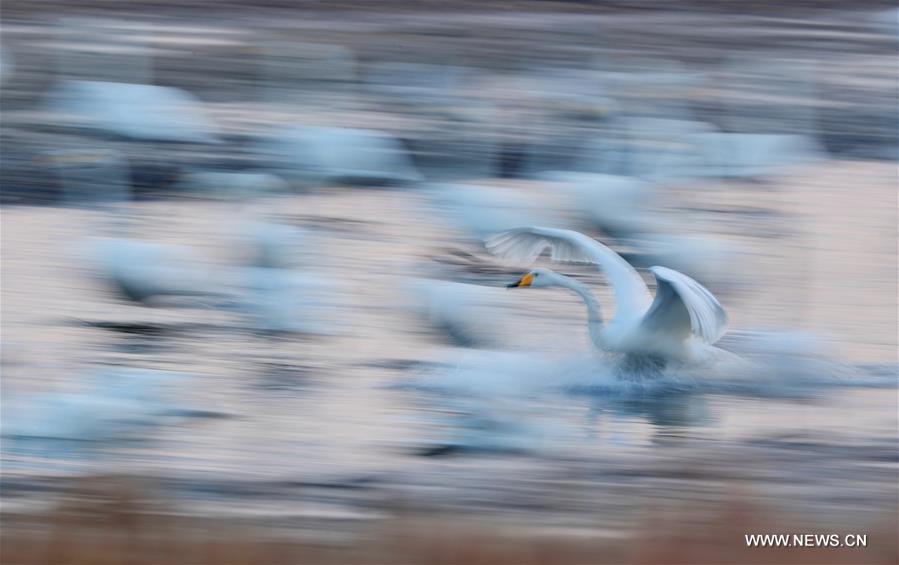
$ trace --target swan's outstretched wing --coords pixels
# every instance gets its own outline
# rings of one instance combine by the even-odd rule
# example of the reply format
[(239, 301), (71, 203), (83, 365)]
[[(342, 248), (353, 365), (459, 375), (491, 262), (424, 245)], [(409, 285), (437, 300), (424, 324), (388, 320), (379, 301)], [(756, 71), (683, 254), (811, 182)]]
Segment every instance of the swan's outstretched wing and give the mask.
[(622, 258), (612, 250), (595, 240), (583, 234), (570, 230), (536, 227), (524, 227), (503, 232), (487, 239), (485, 245), (490, 252), (505, 259), (532, 263), (548, 246), (551, 250), (551, 260), (563, 262), (581, 262), (597, 264), (608, 278), (613, 288), (617, 305), (616, 316), (638, 317), (646, 311), (651, 301), (651, 297), (647, 288), (639, 274)]
[(641, 324), (644, 328), (656, 331), (662, 330), (666, 333), (687, 337), (691, 333), (708, 344), (713, 344), (725, 334), (727, 327), (727, 318), (724, 310), (718, 301), (707, 289), (691, 278), (679, 272), (668, 268), (656, 266), (650, 269), (655, 275), (657, 282), (656, 296)]

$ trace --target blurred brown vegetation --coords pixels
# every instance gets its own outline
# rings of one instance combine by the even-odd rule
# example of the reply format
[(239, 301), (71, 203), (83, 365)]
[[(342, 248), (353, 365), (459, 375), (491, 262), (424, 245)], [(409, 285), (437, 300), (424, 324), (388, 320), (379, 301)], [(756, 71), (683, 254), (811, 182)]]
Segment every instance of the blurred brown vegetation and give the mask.
[(744, 547), (745, 533), (821, 533), (834, 531), (808, 520), (761, 508), (743, 494), (707, 513), (691, 505), (650, 510), (630, 536), (623, 537), (556, 531), (533, 532), (498, 523), (396, 510), (391, 518), (369, 525), (349, 541), (324, 543), (267, 534), (213, 518), (189, 517), (155, 495), (153, 487), (123, 477), (95, 477), (77, 481), (50, 511), (27, 514), (4, 514), (0, 560), (5, 564), (209, 564), (228, 565), (297, 563), (323, 565), (364, 564), (517, 564), (700, 564), (725, 563), (768, 564), (897, 564), (895, 516), (885, 516), (877, 523), (850, 533), (868, 533), (868, 548), (859, 549), (810, 548), (796, 549), (761, 549)]

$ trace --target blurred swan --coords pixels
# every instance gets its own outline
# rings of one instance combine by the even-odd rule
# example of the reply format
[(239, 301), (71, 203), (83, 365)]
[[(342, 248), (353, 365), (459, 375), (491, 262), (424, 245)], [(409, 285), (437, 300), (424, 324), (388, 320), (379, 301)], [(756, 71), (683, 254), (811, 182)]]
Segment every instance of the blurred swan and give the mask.
[[(211, 197), (232, 204), (225, 208), (225, 213), (221, 222), (225, 228), (225, 236), (232, 240), (232, 246), (244, 251), (241, 264), (252, 267), (291, 268), (296, 266), (304, 249), (310, 247), (309, 231), (266, 218), (259, 208), (260, 199), (286, 195), (291, 192), (290, 185), (278, 176), (270, 173), (222, 171), (193, 171), (180, 175), (178, 189), (207, 197)], [(262, 205), (266, 208), (282, 210), (289, 205), (280, 199)]]
[(652, 202), (660, 197), (658, 184), (635, 177), (601, 173), (556, 171), (544, 174), (542, 178), (554, 183), (559, 191), (568, 196), (574, 209), (587, 223), (614, 238), (633, 237), (646, 232), (655, 230), (657, 221), (649, 212), (647, 203)]
[(425, 192), (437, 213), (448, 219), (458, 229), (479, 240), (491, 234), (528, 224), (553, 222), (552, 215), (540, 201), (525, 191), (513, 188), (484, 185), (458, 184), (436, 184), (428, 187)]
[(331, 182), (347, 182), (363, 184), (405, 184), (421, 182), (422, 177), (412, 161), (403, 143), (385, 132), (347, 128), (290, 125), (282, 127), (257, 144), (259, 154), (265, 156), (273, 170), (292, 185), (319, 186)]
[(476, 348), (494, 345), (496, 340), (491, 337), (503, 333), (496, 321), (502, 315), (497, 306), (502, 304), (502, 297), (496, 295), (498, 288), (434, 279), (411, 279), (404, 284), (404, 307), (426, 321), (449, 342), (460, 347)]
[(99, 213), (91, 227), (92, 233), (100, 234), (81, 242), (77, 249), (81, 263), (93, 270), (95, 274), (123, 299), (146, 305), (161, 297), (210, 295), (209, 277), (200, 266), (201, 262), (185, 247), (144, 241), (133, 237), (133, 228), (139, 217), (132, 209), (132, 170), (126, 157), (121, 151), (107, 148), (89, 148), (70, 148), (49, 152), (40, 159), (41, 164), (50, 167), (59, 178), (63, 200), (69, 205), (88, 208)]
[[(626, 260), (636, 268), (648, 268), (653, 265), (662, 264), (674, 269), (718, 290), (732, 290), (739, 287), (743, 280), (742, 274), (753, 259), (746, 256), (745, 250), (735, 242), (716, 237), (699, 235), (670, 233), (647, 233), (621, 240), (623, 244), (636, 250), (634, 254), (625, 254)], [(734, 257), (740, 257), (740, 267), (734, 266)]]
[(311, 233), (307, 230), (279, 222), (260, 219), (248, 223), (240, 227), (236, 238), (241, 245), (246, 248), (247, 254), (245, 258), (246, 264), (252, 267), (279, 269), (292, 269), (311, 259), (303, 256), (315, 242)]
[(89, 441), (104, 441), (146, 437), (151, 428), (161, 425), (166, 417), (179, 415), (184, 411), (172, 400), (177, 388), (184, 379), (183, 375), (164, 371), (137, 369), (114, 369), (88, 374), (84, 385), (78, 390), (31, 395), (11, 399), (8, 412), (3, 417), (3, 437), (47, 438)]
[(208, 277), (198, 266), (197, 260), (185, 250), (175, 246), (155, 243), (126, 238), (109, 238), (95, 238), (85, 245), (87, 263), (92, 266), (103, 281), (123, 299), (145, 305), (166, 297), (209, 296), (216, 294), (211, 292)]
[(67, 80), (54, 87), (47, 96), (47, 105), (61, 121), (72, 120), (79, 125), (136, 140), (193, 143), (221, 143), (215, 125), (207, 115), (201, 101), (188, 92), (177, 88), (146, 84), (132, 84), (121, 82)]
[(494, 255), (511, 260), (533, 262), (548, 246), (553, 260), (597, 264), (609, 279), (614, 292), (616, 307), (614, 317), (604, 326), (597, 300), (587, 287), (573, 279), (543, 268), (533, 269), (508, 287), (560, 287), (569, 289), (583, 299), (588, 311), (588, 332), (595, 346), (601, 350), (629, 354), (630, 358), (663, 365), (669, 361), (684, 362), (706, 361), (717, 348), (710, 347), (726, 333), (727, 317), (718, 300), (704, 287), (686, 275), (665, 267), (656, 266), (650, 269), (656, 277), (657, 291), (654, 301), (639, 274), (615, 252), (593, 239), (575, 231), (537, 227), (525, 227), (504, 232), (487, 239), (486, 246)]
[(341, 283), (321, 273), (322, 257), (316, 251), (322, 249), (322, 243), (312, 231), (259, 217), (248, 222), (238, 228), (235, 240), (236, 245), (245, 250), (239, 265), (229, 270), (235, 288), (236, 310), (245, 317), (253, 330), (269, 334), (307, 333), (314, 334), (330, 334), (333, 330), (331, 322), (332, 311), (340, 291)]
[(233, 270), (233, 277), (238, 287), (236, 309), (246, 317), (253, 330), (270, 334), (306, 333), (315, 334), (328, 334), (334, 331), (330, 320), (339, 285), (325, 276), (306, 272), (299, 272), (283, 268), (261, 267), (245, 267)]
[(431, 424), (439, 430), (440, 434), (417, 451), (418, 455), (429, 457), (441, 457), (457, 455), (487, 454), (524, 454), (541, 453), (547, 455), (564, 443), (565, 438), (573, 436), (575, 431), (570, 423), (552, 419), (544, 414), (535, 414), (533, 406), (518, 396), (510, 398), (456, 397), (440, 398), (436, 403), (436, 414), (429, 419)]
[(320, 307), (329, 300), (328, 287), (335, 287), (324, 276), (295, 269), (316, 264), (314, 253), (320, 243), (310, 230), (296, 227), (273, 218), (275, 211), (283, 213), (289, 202), (277, 197), (290, 193), (290, 185), (278, 176), (270, 173), (222, 171), (195, 171), (183, 176), (182, 187), (196, 193), (214, 197), (229, 202), (221, 222), (225, 227), (224, 235), (229, 241), (229, 247), (240, 251), (235, 265), (219, 273), (232, 287), (228, 300), (217, 305), (224, 310), (240, 314), (254, 331), (273, 335), (292, 333), (327, 333)]
[(648, 115), (622, 115), (610, 120), (608, 124), (609, 129), (602, 135), (583, 146), (574, 164), (577, 170), (611, 174), (662, 182), (679, 182), (703, 176), (705, 164), (704, 144), (700, 142), (701, 135), (717, 132), (716, 128), (710, 124), (693, 120), (652, 117)]
[(663, 264), (700, 281), (718, 288), (733, 286), (739, 278), (739, 271), (728, 259), (741, 254), (742, 250), (733, 243), (696, 234), (682, 234), (683, 219), (653, 210), (652, 205), (664, 199), (663, 185), (633, 177), (596, 173), (572, 172), (553, 172), (543, 177), (557, 184), (558, 190), (568, 195), (574, 209), (587, 225), (615, 239), (618, 244), (634, 249), (635, 253), (625, 255), (626, 260), (636, 267), (647, 267), (654, 264)]

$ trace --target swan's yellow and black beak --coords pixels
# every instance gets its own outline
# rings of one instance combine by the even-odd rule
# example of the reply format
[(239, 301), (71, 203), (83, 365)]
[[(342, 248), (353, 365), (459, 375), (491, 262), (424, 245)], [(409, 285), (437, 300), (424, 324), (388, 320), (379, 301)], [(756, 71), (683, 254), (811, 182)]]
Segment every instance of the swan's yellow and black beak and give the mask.
[(521, 277), (518, 281), (507, 285), (507, 288), (512, 288), (527, 287), (531, 285), (535, 276), (529, 272)]

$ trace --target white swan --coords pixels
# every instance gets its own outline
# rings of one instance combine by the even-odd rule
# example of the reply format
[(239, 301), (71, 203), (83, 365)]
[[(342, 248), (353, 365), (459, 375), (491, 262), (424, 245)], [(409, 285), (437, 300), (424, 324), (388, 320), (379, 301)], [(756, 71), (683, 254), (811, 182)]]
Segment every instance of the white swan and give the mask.
[(604, 326), (597, 300), (583, 284), (547, 269), (538, 268), (527, 273), (508, 287), (564, 287), (582, 297), (588, 311), (588, 330), (592, 341), (600, 350), (630, 354), (636, 357), (645, 357), (662, 364), (669, 361), (686, 362), (706, 361), (712, 351), (720, 351), (710, 346), (726, 333), (727, 317), (719, 302), (707, 289), (686, 275), (665, 267), (651, 267), (657, 282), (657, 291), (654, 301), (643, 279), (628, 263), (613, 251), (592, 238), (571, 230), (536, 227), (528, 227), (507, 231), (487, 239), (486, 246), (491, 253), (506, 259), (532, 262), (549, 246), (552, 260), (597, 264), (610, 280), (616, 302), (615, 316)]

